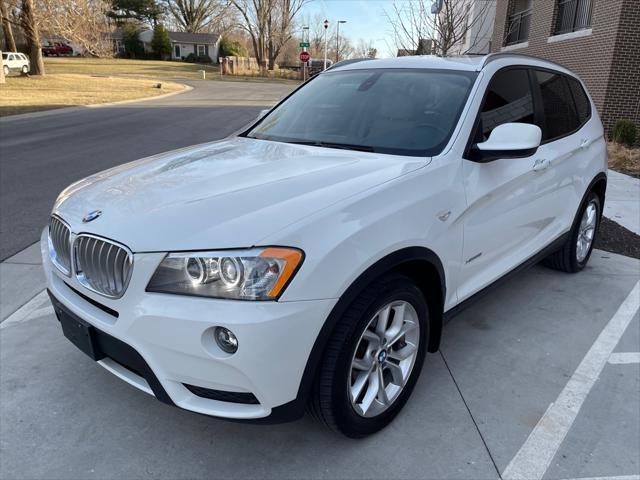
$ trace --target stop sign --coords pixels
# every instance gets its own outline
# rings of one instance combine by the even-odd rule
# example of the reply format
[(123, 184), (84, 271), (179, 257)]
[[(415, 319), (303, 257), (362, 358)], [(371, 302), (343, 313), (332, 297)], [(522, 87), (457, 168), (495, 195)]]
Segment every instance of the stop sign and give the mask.
[(299, 57), (301, 62), (306, 63), (310, 60), (311, 56), (310, 56), (309, 52), (303, 51), (301, 52), (300, 53), (300, 57)]

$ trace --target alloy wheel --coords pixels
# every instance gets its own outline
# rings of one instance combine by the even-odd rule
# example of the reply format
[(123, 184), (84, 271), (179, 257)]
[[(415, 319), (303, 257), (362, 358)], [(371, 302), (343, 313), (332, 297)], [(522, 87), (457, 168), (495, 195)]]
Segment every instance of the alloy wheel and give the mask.
[(576, 257), (578, 262), (583, 262), (588, 255), (589, 252), (594, 239), (597, 222), (597, 205), (595, 201), (591, 200), (585, 209), (579, 226), (576, 247)]
[(373, 315), (358, 342), (352, 360), (347, 388), (352, 407), (359, 416), (370, 418), (380, 415), (392, 405), (402, 392), (411, 374), (417, 356), (420, 339), (420, 327), (417, 311), (408, 301), (395, 301), (385, 305)]

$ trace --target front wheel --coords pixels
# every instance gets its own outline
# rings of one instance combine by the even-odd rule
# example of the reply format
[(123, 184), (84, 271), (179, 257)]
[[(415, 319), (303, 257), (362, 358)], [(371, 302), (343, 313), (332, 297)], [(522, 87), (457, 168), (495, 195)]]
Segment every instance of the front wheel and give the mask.
[(3, 66), (3, 71), (5, 76), (8, 76), (10, 72), (9, 68), (7, 66)]
[(22, 74), (25, 75), (29, 73), (29, 69), (26, 65), (22, 67)]
[(601, 216), (601, 205), (600, 198), (594, 192), (590, 192), (585, 203), (576, 218), (568, 239), (560, 250), (552, 254), (543, 261), (544, 266), (569, 273), (575, 273), (582, 270), (586, 265), (591, 255), (595, 239)]
[(420, 290), (407, 276), (393, 274), (380, 279), (365, 289), (348, 308), (329, 340), (311, 398), (311, 413), (330, 428), (353, 438), (359, 438), (376, 432), (388, 425), (399, 412), (410, 396), (421, 370), (424, 360), (428, 338), (428, 307)]

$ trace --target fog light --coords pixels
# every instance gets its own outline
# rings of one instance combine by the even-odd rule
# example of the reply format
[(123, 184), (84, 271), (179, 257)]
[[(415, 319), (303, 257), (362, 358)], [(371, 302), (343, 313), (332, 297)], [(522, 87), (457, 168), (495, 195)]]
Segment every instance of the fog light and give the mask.
[(222, 327), (216, 327), (215, 332), (215, 336), (216, 342), (221, 349), (225, 352), (231, 354), (235, 353), (238, 348), (238, 341), (236, 336), (229, 329)]

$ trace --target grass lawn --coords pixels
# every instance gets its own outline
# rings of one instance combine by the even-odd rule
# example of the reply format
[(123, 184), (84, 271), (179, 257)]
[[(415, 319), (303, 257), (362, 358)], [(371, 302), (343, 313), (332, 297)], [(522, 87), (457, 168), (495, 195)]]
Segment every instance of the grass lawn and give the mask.
[(205, 70), (208, 80), (241, 81), (299, 83), (301, 81), (269, 77), (220, 76), (220, 66), (173, 61), (135, 60), (106, 58), (60, 57), (49, 57), (44, 59), (47, 73), (53, 73), (126, 76), (180, 79), (201, 79), (200, 70)]
[(44, 77), (8, 76), (6, 84), (0, 86), (0, 116), (4, 116), (22, 113), (73, 106), (97, 104), (155, 96), (184, 89), (179, 83), (161, 81), (162, 89), (154, 88), (159, 82), (149, 79), (120, 78), (112, 77), (92, 77), (87, 75), (69, 74), (50, 74)]

